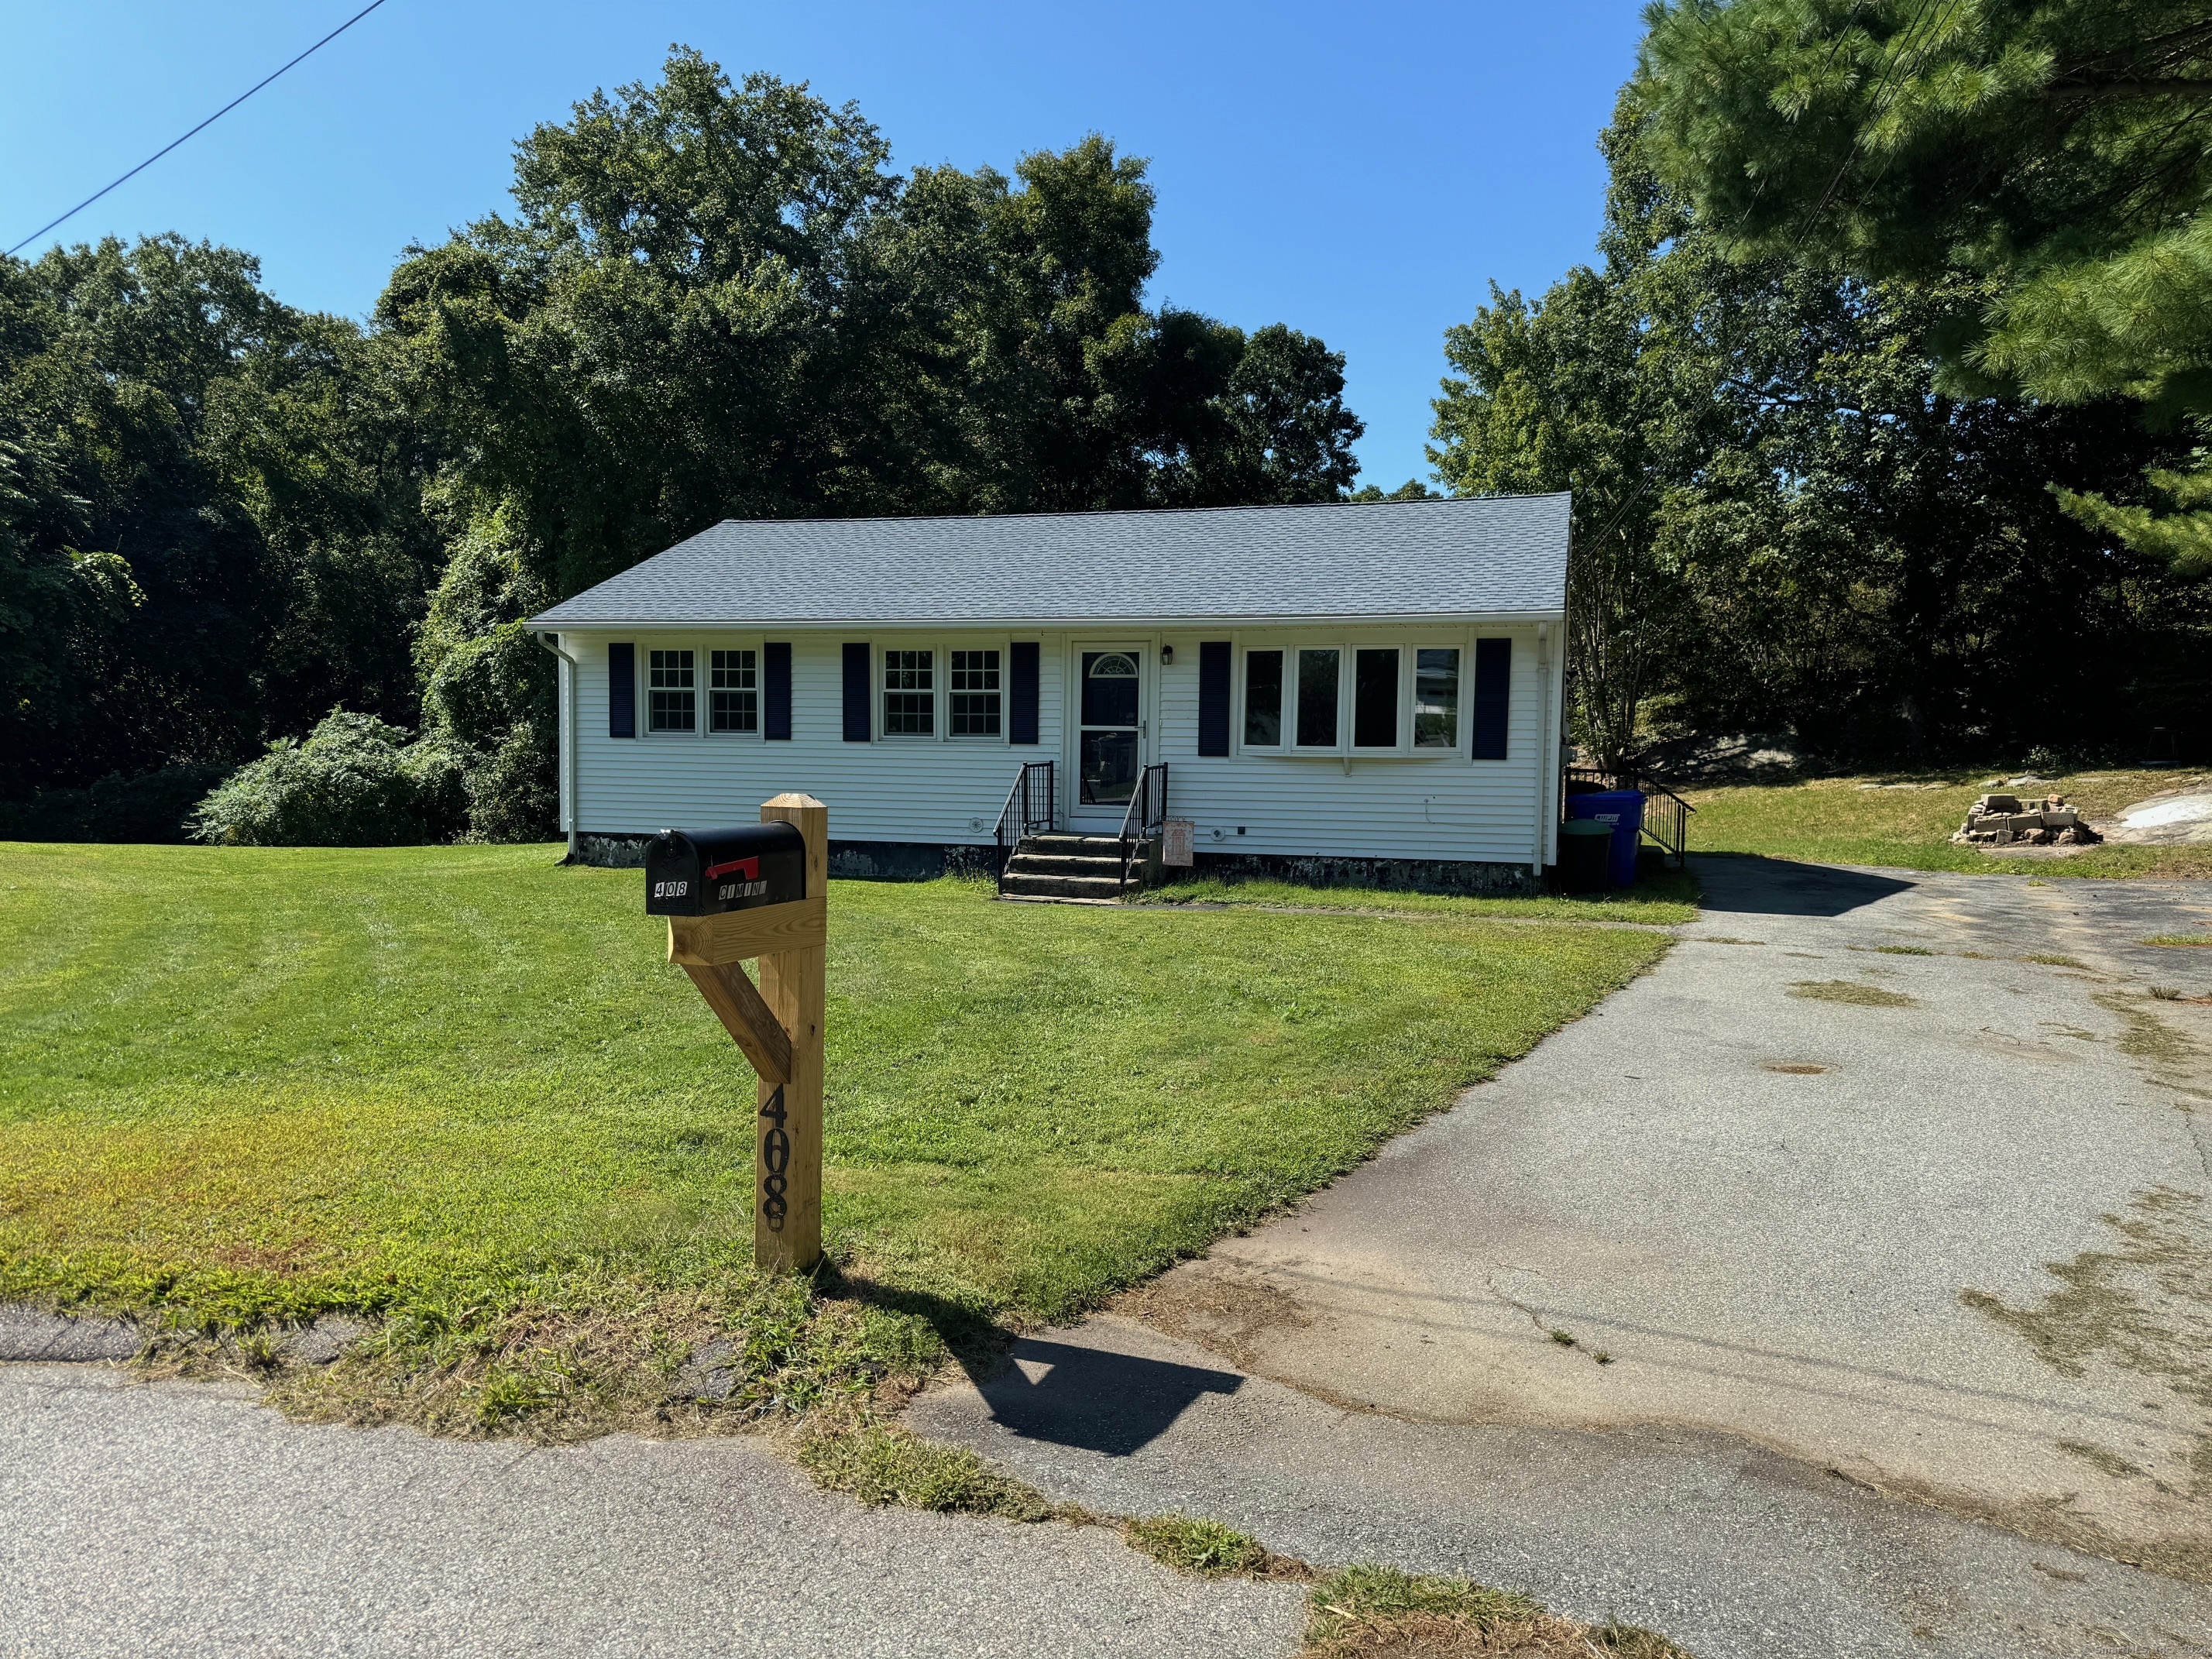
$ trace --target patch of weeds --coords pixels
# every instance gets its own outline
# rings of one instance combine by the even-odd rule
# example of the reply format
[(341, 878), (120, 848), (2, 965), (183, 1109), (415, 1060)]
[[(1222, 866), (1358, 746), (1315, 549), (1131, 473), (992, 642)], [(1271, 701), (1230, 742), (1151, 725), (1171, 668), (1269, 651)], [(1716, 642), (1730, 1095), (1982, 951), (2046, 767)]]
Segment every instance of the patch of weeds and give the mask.
[(1853, 981), (1838, 980), (1820, 981), (1798, 981), (1792, 983), (1788, 994), (1796, 997), (1826, 1000), (1861, 1006), (1898, 1007), (1915, 1006), (1917, 1000), (1906, 994)]
[[(1963, 1303), (2011, 1329), (2045, 1363), (2067, 1377), (2084, 1377), (2094, 1364), (2116, 1368), (2135, 1383), (2160, 1382), (2196, 1410), (2196, 1439), (2187, 1468), (2143, 1468), (2096, 1447), (2069, 1443), (2063, 1449), (2116, 1475), (2144, 1475), (2200, 1498), (2212, 1495), (2212, 1355), (2203, 1340), (2204, 1309), (2212, 1304), (2212, 1218), (2202, 1196), (2176, 1188), (2159, 1188), (2137, 1195), (2127, 1212), (2102, 1218), (2118, 1237), (2118, 1245), (2045, 1267), (2060, 1285), (2033, 1306), (2014, 1307), (1990, 1292), (1968, 1288), (1960, 1294)], [(2185, 1567), (2160, 1567), (2199, 1583), (2212, 1582), (2212, 1556), (2198, 1543), (2199, 1558)]]
[(1552, 1614), (1526, 1595), (1448, 1578), (1413, 1576), (1388, 1568), (1353, 1565), (1322, 1580), (1310, 1593), (1306, 1659), (1380, 1659), (1387, 1656), (1511, 1655), (1522, 1659), (1689, 1659), (1685, 1650), (1649, 1630), (1613, 1624), (1595, 1627)]
[(1873, 947), (1875, 953), (1902, 956), (1932, 957), (1938, 953), (1923, 947), (1893, 945)]
[[(1121, 1531), (1125, 1542), (1176, 1571), (1204, 1577), (1267, 1576), (1277, 1571), (1279, 1560), (1255, 1539), (1220, 1522), (1173, 1514), (1126, 1521)], [(1304, 1576), (1297, 1563), (1283, 1563), (1297, 1576)]]
[[(864, 1409), (878, 1396), (917, 1388), (946, 1356), (941, 1340), (923, 1318), (817, 1292), (808, 1280), (731, 1269), (711, 1288), (672, 1291), (596, 1277), (542, 1280), (527, 1287), (469, 1285), (451, 1295), (423, 1294), (324, 1366), (294, 1360), (275, 1333), (167, 1329), (151, 1344), (141, 1368), (155, 1376), (234, 1375), (240, 1360), (260, 1375), (272, 1404), (302, 1419), (365, 1426), (404, 1422), (431, 1433), (474, 1438), (517, 1435), (546, 1443), (570, 1442), (617, 1430), (653, 1434), (731, 1431), (774, 1419)], [(694, 1376), (712, 1362), (712, 1392)]]
[(2087, 964), (2069, 956), (2055, 953), (2031, 953), (2022, 956), (2020, 960), (2035, 963), (2087, 971)]
[(1787, 1075), (1825, 1075), (1830, 1068), (1823, 1065), (1808, 1062), (1767, 1062), (1763, 1068), (1771, 1073)]
[(2212, 935), (2161, 934), (2147, 937), (2138, 941), (2142, 945), (2173, 948), (2198, 947), (2212, 947)]
[(1562, 1329), (1554, 1328), (1549, 1331), (1548, 1334), (1552, 1341), (1563, 1346), (1572, 1347), (1577, 1346), (1577, 1339), (1570, 1333)]
[(2138, 1000), (2115, 992), (2095, 994), (2093, 1000), (2119, 1017), (2126, 1028), (2117, 1043), (2121, 1052), (2162, 1067), (2185, 1068), (2201, 1055), (2197, 1046), (2187, 1035), (2166, 1024)]
[(1608, 1365), (1613, 1363), (1613, 1358), (1607, 1350), (1590, 1350), (1592, 1358), (1600, 1365)]
[(901, 1428), (864, 1421), (818, 1427), (800, 1446), (798, 1460), (818, 1485), (874, 1506), (898, 1505), (934, 1511), (988, 1515), (1024, 1522), (1042, 1521), (1054, 1515), (1054, 1507), (1033, 1488), (995, 1471), (974, 1452), (929, 1442)]
[(1759, 946), (1765, 945), (1766, 941), (1719, 935), (1698, 935), (1688, 936), (1692, 942), (1711, 943), (1734, 945)]
[(2183, 1000), (2185, 993), (2179, 988), (2153, 985), (2150, 993), (2153, 998), (2162, 1000), (2179, 1001)]

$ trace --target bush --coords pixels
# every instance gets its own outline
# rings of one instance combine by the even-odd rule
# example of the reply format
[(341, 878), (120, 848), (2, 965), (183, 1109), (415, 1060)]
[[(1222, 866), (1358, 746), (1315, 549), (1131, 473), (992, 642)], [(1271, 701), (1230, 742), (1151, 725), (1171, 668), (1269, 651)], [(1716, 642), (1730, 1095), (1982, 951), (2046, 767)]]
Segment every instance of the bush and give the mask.
[(452, 840), (465, 828), (469, 813), (465, 776), (474, 756), (450, 742), (431, 739), (409, 744), (409, 732), (370, 716), (334, 710), (303, 740), (284, 739), (226, 779), (203, 799), (193, 815), (192, 838), (217, 844), (334, 846), (400, 845)]
[(228, 769), (219, 763), (193, 763), (169, 766), (133, 777), (114, 774), (83, 788), (40, 791), (24, 801), (0, 802), (0, 840), (99, 842), (179, 843), (189, 838), (188, 817), (199, 801)]
[(495, 842), (538, 842), (555, 836), (558, 812), (556, 765), (553, 753), (540, 742), (535, 723), (526, 720), (514, 726), (489, 753), (478, 756), (466, 775), (471, 839)]

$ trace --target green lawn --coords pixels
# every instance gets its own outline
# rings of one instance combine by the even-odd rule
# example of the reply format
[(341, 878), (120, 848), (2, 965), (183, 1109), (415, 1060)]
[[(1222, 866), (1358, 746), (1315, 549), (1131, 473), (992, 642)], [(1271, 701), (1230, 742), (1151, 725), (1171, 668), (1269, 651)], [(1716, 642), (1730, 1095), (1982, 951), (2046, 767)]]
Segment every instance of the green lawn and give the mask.
[[(1949, 842), (1972, 800), (1990, 789), (1994, 770), (1881, 774), (1778, 785), (1759, 785), (1692, 791), (1691, 850), (1751, 854), (1781, 859), (1920, 869), (2027, 873), (2045, 877), (2212, 877), (2212, 847), (2098, 846), (2066, 857), (1990, 854)], [(2090, 772), (2059, 779), (2053, 786), (2093, 816), (2106, 816), (2152, 794), (2185, 787), (2212, 788), (2212, 778), (2172, 770)]]
[(1686, 870), (1647, 868), (1632, 888), (1584, 896), (1559, 894), (1532, 898), (1499, 898), (1353, 887), (1316, 887), (1279, 880), (1231, 880), (1206, 877), (1170, 882), (1144, 895), (1142, 902), (1152, 904), (1237, 905), (1273, 908), (1351, 910), (1392, 915), (1469, 918), (1503, 917), (1578, 921), (1621, 921), (1670, 926), (1696, 920), (1698, 891), (1694, 878)]
[[(643, 1310), (703, 1292), (726, 1316), (748, 1278), (751, 1077), (642, 914), (639, 874), (555, 866), (553, 848), (239, 849), (9, 845), (0, 860), (0, 1297), (112, 1306), (215, 1326), (360, 1309), (425, 1341), (531, 1307)], [(1649, 964), (1666, 941), (1631, 929), (1502, 924), (1483, 918), (996, 905), (980, 884), (833, 884), (825, 1224), (841, 1285), (907, 1308), (1015, 1322), (1065, 1316), (1328, 1179)]]

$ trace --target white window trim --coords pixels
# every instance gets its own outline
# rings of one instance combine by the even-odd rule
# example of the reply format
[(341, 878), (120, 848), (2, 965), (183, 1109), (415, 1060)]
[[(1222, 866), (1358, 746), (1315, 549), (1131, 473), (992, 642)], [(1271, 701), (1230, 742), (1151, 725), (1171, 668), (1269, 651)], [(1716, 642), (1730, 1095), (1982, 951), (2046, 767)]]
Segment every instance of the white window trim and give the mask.
[[(766, 720), (766, 657), (764, 640), (752, 637), (722, 637), (707, 639), (696, 650), (699, 735), (717, 742), (757, 742), (763, 740)], [(751, 731), (716, 731), (712, 726), (712, 654), (714, 651), (749, 650), (754, 656), (755, 726)]]
[[(1011, 710), (1011, 644), (1006, 639), (951, 639), (939, 648), (943, 662), (944, 701), (939, 725), (943, 740), (952, 744), (1006, 746), (1008, 742)], [(951, 655), (954, 651), (968, 652), (988, 651), (996, 653), (998, 660), (999, 730), (994, 733), (957, 733), (951, 731), (951, 698), (956, 693), (951, 683)], [(963, 692), (957, 695), (986, 695)]]
[[(637, 703), (637, 729), (639, 738), (664, 743), (696, 741), (702, 736), (708, 719), (705, 688), (708, 659), (696, 641), (687, 637), (655, 639), (641, 638), (636, 643)], [(657, 729), (653, 722), (652, 657), (654, 652), (690, 651), (693, 656), (692, 672), (693, 723), (690, 729)]]
[[(872, 742), (901, 745), (930, 743), (1004, 747), (1011, 741), (1011, 635), (932, 635), (910, 641), (894, 637), (871, 642)], [(951, 653), (955, 651), (989, 650), (999, 653), (1000, 731), (996, 733), (954, 733), (951, 730)], [(888, 729), (887, 655), (894, 652), (926, 652), (932, 663), (932, 730), (927, 732), (891, 732)]]
[[(1474, 636), (1449, 631), (1425, 631), (1398, 641), (1314, 636), (1236, 638), (1231, 714), (1235, 753), (1271, 757), (1328, 759), (1411, 759), (1433, 763), (1457, 758), (1465, 762)], [(1450, 747), (1420, 747), (1414, 745), (1413, 714), (1419, 649), (1450, 648), (1459, 653), (1457, 741)], [(1358, 651), (1392, 649), (1399, 653), (1397, 743), (1389, 747), (1358, 747), (1353, 743)], [(1338, 741), (1331, 745), (1299, 745), (1295, 742), (1298, 653), (1331, 649), (1339, 652)], [(1253, 651), (1284, 653), (1285, 661), (1281, 727), (1285, 741), (1270, 746), (1245, 741), (1248, 658)]]

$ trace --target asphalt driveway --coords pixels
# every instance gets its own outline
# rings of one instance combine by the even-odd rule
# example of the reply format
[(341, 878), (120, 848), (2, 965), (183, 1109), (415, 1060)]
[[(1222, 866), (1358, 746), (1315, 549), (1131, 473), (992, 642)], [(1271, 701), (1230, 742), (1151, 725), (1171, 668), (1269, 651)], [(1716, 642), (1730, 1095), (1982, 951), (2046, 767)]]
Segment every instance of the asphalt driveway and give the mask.
[(1701, 863), (1707, 912), (1656, 969), (1300, 1210), (1170, 1273), (1108, 1317), (1018, 1349), (1012, 1369), (919, 1401), (916, 1426), (978, 1446), (1057, 1493), (1128, 1509), (1183, 1506), (1243, 1521), (1276, 1547), (1329, 1560), (1365, 1555), (1526, 1587), (1579, 1614), (1650, 1621), (1708, 1654), (2196, 1652), (2211, 1650), (2212, 1316), (2212, 952), (2138, 942), (2212, 927), (2212, 895), (2192, 884), (1914, 875), (1716, 858)]

